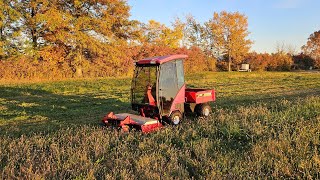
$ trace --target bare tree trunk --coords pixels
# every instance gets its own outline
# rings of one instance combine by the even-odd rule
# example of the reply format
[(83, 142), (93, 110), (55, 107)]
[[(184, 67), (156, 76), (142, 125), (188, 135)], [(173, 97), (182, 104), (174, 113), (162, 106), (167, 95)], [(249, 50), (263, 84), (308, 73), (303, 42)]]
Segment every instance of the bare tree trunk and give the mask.
[(3, 41), (4, 40), (3, 31), (3, 27), (0, 27), (0, 40)]
[[(37, 36), (36, 23), (36, 19), (33, 25), (32, 25), (31, 30), (32, 42), (33, 48), (35, 51), (38, 45), (37, 42)], [(33, 7), (31, 10), (31, 16), (34, 20), (36, 14), (35, 11), (35, 10)]]
[(82, 68), (83, 67), (77, 66), (75, 68), (75, 77), (79, 77), (77, 78), (82, 77), (83, 77), (83, 73)]
[(38, 46), (37, 43), (37, 38), (35, 30), (36, 31), (35, 29), (31, 29), (32, 41), (32, 45), (34, 50), (36, 50), (37, 46)]
[(3, 41), (1, 42), (2, 46), (0, 48), (0, 59), (1, 61), (4, 57), (5, 51), (4, 53), (5, 49), (4, 51), (5, 47), (4, 49), (5, 45), (4, 43), (3, 45), (5, 38), (3, 34), (3, 27), (0, 27), (0, 41)]
[(83, 48), (79, 47), (77, 54), (75, 66), (75, 72), (74, 76), (78, 78), (83, 77), (82, 62), (83, 61), (82, 56), (82, 49)]
[(229, 52), (228, 59), (228, 71), (231, 72), (231, 57)]
[(231, 56), (231, 41), (230, 34), (227, 35), (227, 40), (228, 54), (228, 72), (231, 72), (231, 59), (232, 61)]

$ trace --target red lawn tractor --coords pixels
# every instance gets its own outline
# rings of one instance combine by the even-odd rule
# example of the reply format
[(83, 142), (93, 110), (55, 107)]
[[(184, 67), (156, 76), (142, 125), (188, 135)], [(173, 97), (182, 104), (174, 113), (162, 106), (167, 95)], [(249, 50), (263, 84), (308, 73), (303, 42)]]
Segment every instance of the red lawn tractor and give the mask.
[(141, 130), (143, 132), (151, 132), (161, 127), (165, 124), (169, 124), (178, 125), (182, 120), (185, 113), (190, 112), (196, 113), (199, 116), (209, 116), (211, 112), (211, 108), (209, 102), (215, 101), (215, 92), (212, 88), (211, 90), (196, 88), (186, 88), (184, 77), (184, 71), (183, 60), (188, 57), (185, 55), (169, 55), (144, 59), (136, 62), (134, 75), (132, 80), (131, 93), (131, 105), (133, 110), (137, 111), (141, 115), (137, 115), (126, 113), (115, 114), (112, 112), (108, 113), (102, 120), (103, 124), (108, 126), (119, 127), (124, 131), (128, 131), (131, 129)]

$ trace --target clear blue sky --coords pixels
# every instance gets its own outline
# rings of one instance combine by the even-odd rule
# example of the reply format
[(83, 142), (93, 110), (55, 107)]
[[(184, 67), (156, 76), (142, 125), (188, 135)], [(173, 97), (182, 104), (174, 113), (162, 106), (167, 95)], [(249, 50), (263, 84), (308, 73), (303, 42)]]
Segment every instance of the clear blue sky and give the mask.
[(128, 3), (131, 7), (131, 19), (135, 19), (144, 22), (148, 22), (148, 20), (153, 19), (169, 26), (175, 17), (184, 18), (186, 15), (191, 14), (200, 22), (204, 22), (211, 18), (212, 18), (214, 12), (219, 12), (225, 10), (229, 12), (233, 12), (238, 11), (248, 16), (249, 28), (250, 34), (249, 38), (254, 41), (252, 48), (252, 50), (259, 52), (275, 52), (276, 44), (283, 44), (293, 46), (299, 52), (302, 45), (305, 44), (310, 34), (317, 30), (320, 30), (320, 0), (128, 0)]

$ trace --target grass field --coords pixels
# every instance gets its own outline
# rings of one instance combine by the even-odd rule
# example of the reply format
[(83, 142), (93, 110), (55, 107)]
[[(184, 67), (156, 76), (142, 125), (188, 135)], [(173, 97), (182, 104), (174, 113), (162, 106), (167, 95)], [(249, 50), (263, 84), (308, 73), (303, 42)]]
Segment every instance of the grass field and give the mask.
[(113, 111), (117, 113), (130, 111), (130, 78), (112, 78), (30, 83), (0, 82), (0, 179), (68, 178), (75, 179), (132, 179), (137, 178), (146, 179), (183, 179), (190, 178), (203, 179), (226, 178), (313, 178), (320, 179), (320, 73), (293, 72), (283, 73), (268, 72), (256, 73), (218, 73), (201, 73), (187, 76), (187, 85), (194, 87), (215, 88), (217, 92), (217, 101), (212, 104), (214, 114), (208, 119), (187, 118), (181, 125), (175, 127), (169, 126), (157, 132), (145, 135), (135, 132), (126, 134), (113, 130), (105, 129), (98, 126), (101, 119), (107, 112)]

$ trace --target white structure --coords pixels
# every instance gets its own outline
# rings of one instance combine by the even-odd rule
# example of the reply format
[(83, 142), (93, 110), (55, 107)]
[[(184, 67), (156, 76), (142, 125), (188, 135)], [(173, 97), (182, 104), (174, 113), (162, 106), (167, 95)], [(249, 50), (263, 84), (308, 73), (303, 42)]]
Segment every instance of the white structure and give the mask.
[(241, 64), (241, 68), (240, 66), (239, 72), (251, 72), (251, 69), (248, 67), (250, 67), (249, 64)]

